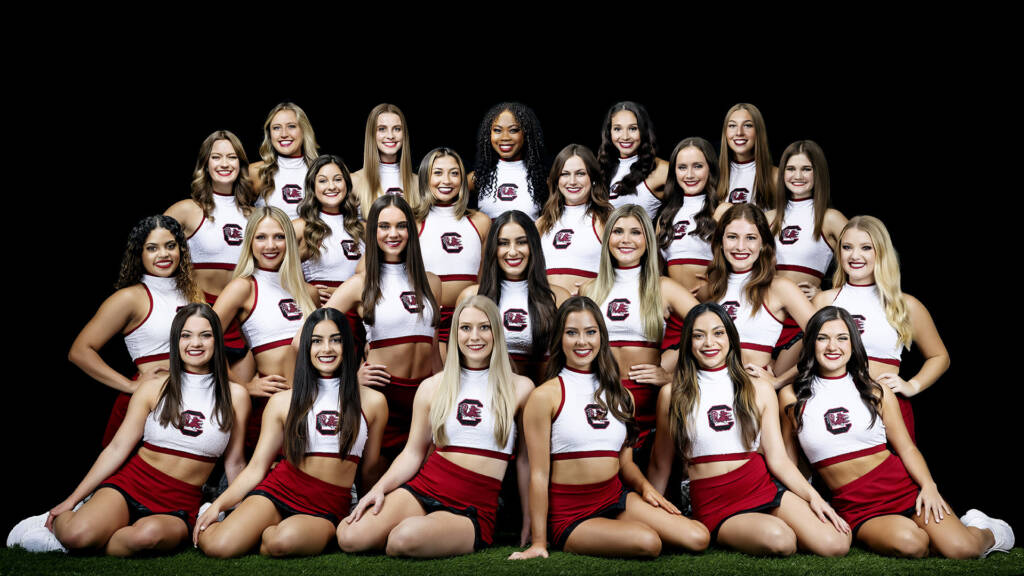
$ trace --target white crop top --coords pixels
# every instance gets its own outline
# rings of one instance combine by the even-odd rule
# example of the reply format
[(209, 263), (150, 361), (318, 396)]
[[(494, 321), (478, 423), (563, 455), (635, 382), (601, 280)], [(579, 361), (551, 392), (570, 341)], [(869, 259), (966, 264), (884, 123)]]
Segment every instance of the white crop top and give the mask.
[(506, 460), (510, 460), (515, 444), (515, 427), (513, 423), (504, 446), (499, 446), (495, 441), (494, 428), (493, 402), (488, 383), (489, 369), (474, 370), (462, 367), (460, 371), (460, 385), (455, 408), (451, 410), (445, 424), (445, 430), (448, 440), (448, 445), (436, 448), (441, 452), (455, 452), (468, 453)]
[[(499, 306), (507, 348), (510, 355), (528, 355), (533, 351), (532, 338), (532, 327), (530, 322), (528, 285), (526, 280), (512, 281), (502, 280)], [(538, 355), (543, 355), (546, 351), (540, 350)]]
[(199, 226), (188, 239), (188, 243), (194, 269), (213, 269), (234, 270), (240, 256), (247, 219), (238, 207), (234, 195), (212, 194), (214, 208), (209, 219), (204, 216)]
[(755, 191), (756, 161), (752, 160), (741, 164), (730, 160), (729, 191), (726, 201), (732, 204), (745, 203), (752, 203), (756, 201), (754, 197)]
[(214, 410), (216, 393), (212, 374), (195, 374), (181, 371), (181, 403), (180, 428), (176, 428), (169, 423), (166, 427), (160, 425), (159, 416), (162, 409), (162, 402), (150, 413), (145, 423), (143, 437), (143, 445), (151, 450), (208, 462), (214, 462), (224, 453), (230, 438), (230, 430), (224, 432), (220, 428), (220, 422)]
[(355, 272), (356, 267), (364, 252), (364, 243), (355, 241), (344, 228), (344, 215), (321, 212), (320, 216), (331, 231), (330, 235), (324, 237), (318, 258), (310, 258), (302, 263), (303, 274), (307, 282), (336, 286), (350, 278)]
[(480, 234), (467, 212), (461, 220), (455, 220), (455, 207), (450, 205), (434, 205), (421, 225), (419, 232), (419, 240), (425, 269), (439, 276), (442, 282), (457, 281), (477, 282), (482, 252), (482, 242)]
[(618, 457), (627, 436), (625, 424), (615, 418), (595, 401), (595, 393), (598, 388), (598, 381), (594, 373), (584, 373), (566, 367), (558, 374), (562, 392), (562, 402), (557, 411), (551, 427), (551, 454), (553, 460), (595, 457)]
[(899, 367), (903, 348), (897, 332), (888, 321), (880, 294), (875, 284), (863, 286), (846, 283), (841, 287), (832, 305), (848, 310), (858, 327), (865, 350), (870, 360)]
[(596, 278), (599, 267), (602, 245), (592, 214), (587, 214), (587, 204), (575, 206), (564, 206), (562, 217), (541, 237), (541, 244), (547, 268), (547, 274), (566, 274), (589, 278)]
[[(315, 401), (307, 415), (307, 456), (339, 457), (339, 436), (342, 427), (339, 406), (340, 378), (318, 379), (318, 388)], [(345, 459), (358, 463), (363, 452), (368, 436), (368, 426), (365, 416), (361, 415), (357, 437)]]
[(478, 190), (478, 208), (493, 220), (505, 212), (512, 210), (520, 210), (529, 216), (532, 220), (536, 220), (538, 211), (529, 188), (528, 174), (523, 160), (511, 162), (498, 159), (494, 179), (492, 185), (494, 189)]
[(846, 374), (835, 378), (815, 377), (812, 382), (812, 395), (803, 406), (803, 424), (798, 436), (801, 446), (809, 461), (817, 467), (823, 467), (839, 462), (883, 450), (887, 441), (885, 427), (880, 413), (871, 423), (871, 413), (860, 396), (851, 377)]
[(379, 173), (381, 189), (384, 194), (404, 196), (403, 183), (401, 177), (399, 163), (390, 163), (380, 162), (379, 167)]
[[(380, 263), (380, 282), (381, 298), (378, 302), (374, 311), (375, 323), (371, 325), (364, 323), (367, 341), (372, 349), (413, 342), (432, 342), (435, 331), (433, 320), (433, 310), (417, 301), (415, 293), (412, 289), (404, 263)], [(422, 307), (422, 316), (419, 312)]]
[(726, 294), (719, 302), (725, 309), (736, 326), (741, 342), (741, 348), (749, 349), (763, 352), (771, 352), (781, 336), (783, 325), (768, 309), (766, 303), (762, 303), (761, 307), (752, 315), (752, 305), (747, 299), (745, 290), (750, 271), (729, 274)]
[(706, 200), (706, 194), (701, 193), (691, 196), (684, 196), (683, 204), (677, 212), (673, 220), (672, 240), (667, 249), (662, 251), (662, 256), (669, 266), (692, 264), (707, 266), (712, 260), (711, 244), (695, 234), (697, 222), (695, 217), (704, 207)]
[(742, 429), (733, 408), (735, 389), (726, 366), (714, 370), (700, 370), (698, 374), (700, 399), (692, 418), (692, 432), (691, 463), (697, 463), (726, 460), (743, 459), (759, 448), (759, 432), (755, 437), (752, 445), (748, 448), (743, 444)]
[(134, 363), (138, 365), (158, 360), (166, 360), (169, 356), (170, 328), (178, 309), (189, 303), (178, 289), (175, 277), (164, 278), (145, 274), (140, 281), (146, 291), (150, 301), (149, 312), (141, 324), (124, 336), (125, 345)]
[(642, 206), (650, 219), (654, 219), (662, 202), (659, 198), (652, 193), (645, 181), (641, 181), (636, 187), (636, 194), (620, 194), (620, 181), (629, 174), (631, 167), (639, 160), (639, 154), (624, 159), (620, 158), (618, 166), (609, 186), (609, 200), (614, 209), (627, 204), (634, 204)]
[(272, 207), (276, 207), (284, 211), (290, 220), (298, 218), (298, 205), (304, 197), (303, 187), (308, 167), (303, 156), (292, 158), (278, 155), (277, 160), (278, 171), (274, 175), (274, 193), (266, 200), (266, 204)]
[[(640, 308), (640, 281), (641, 265), (628, 268), (615, 268), (615, 280), (613, 286), (606, 299), (600, 306), (603, 310), (609, 337), (609, 345), (615, 347), (629, 346), (655, 348), (660, 347), (660, 338), (655, 342), (650, 341), (644, 331), (643, 317)], [(662, 336), (664, 331), (664, 320), (662, 320)]]
[(781, 229), (777, 237), (777, 270), (799, 271), (822, 279), (833, 259), (833, 251), (823, 237), (813, 238), (815, 217), (813, 197), (800, 200), (789, 200)]
[(254, 303), (252, 310), (240, 327), (254, 355), (273, 348), (289, 345), (297, 332), (302, 328), (303, 312), (294, 297), (282, 287), (279, 272), (256, 268), (251, 278), (253, 283)]

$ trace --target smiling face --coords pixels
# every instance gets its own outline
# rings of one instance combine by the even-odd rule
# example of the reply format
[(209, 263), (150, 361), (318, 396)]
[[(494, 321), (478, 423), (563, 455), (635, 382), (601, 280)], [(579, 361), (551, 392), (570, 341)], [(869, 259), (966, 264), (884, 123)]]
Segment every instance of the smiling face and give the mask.
[(310, 346), (310, 359), (313, 367), (318, 373), (321, 378), (327, 378), (334, 377), (340, 368), (343, 358), (343, 341), (341, 331), (335, 323), (327, 318), (317, 323), (311, 335)]
[(695, 319), (691, 335), (692, 353), (701, 369), (708, 370), (717, 369), (725, 365), (730, 349), (728, 333), (723, 321), (716, 313), (709, 311), (702, 314)]
[(801, 199), (810, 197), (813, 191), (814, 181), (814, 170), (813, 165), (809, 158), (804, 154), (795, 154), (788, 159), (784, 168), (784, 179), (785, 185), (790, 195), (794, 199)]
[(154, 228), (148, 235), (142, 249), (142, 262), (145, 273), (153, 276), (164, 277), (170, 277), (176, 273), (180, 259), (180, 248), (174, 236), (169, 230), (162, 228)]
[(214, 334), (210, 321), (200, 315), (194, 315), (187, 318), (183, 326), (179, 340), (179, 355), (186, 371), (194, 373), (203, 374), (210, 372), (209, 365), (212, 359), (215, 345)]
[(491, 126), (490, 139), (492, 147), (502, 160), (511, 161), (521, 160), (525, 136), (520, 125), (509, 109), (501, 112), (493, 122)]
[(722, 245), (725, 258), (733, 272), (745, 272), (753, 266), (761, 252), (763, 244), (761, 237), (755, 224), (746, 219), (736, 219), (729, 223), (724, 230)]
[(507, 280), (521, 280), (526, 278), (530, 255), (529, 243), (527, 234), (522, 226), (514, 222), (509, 222), (503, 226), (497, 235), (497, 242), (496, 253), (498, 264)]
[(850, 228), (842, 236), (840, 240), (840, 262), (850, 284), (861, 285), (866, 285), (874, 283), (874, 271), (876, 259), (875, 247), (869, 234), (865, 231), (855, 228)]
[(239, 156), (229, 140), (223, 139), (214, 142), (207, 165), (207, 170), (215, 189), (230, 190), (232, 184), (237, 180), (240, 168)]
[(467, 306), (462, 311), (457, 323), (458, 344), (462, 360), (462, 365), (467, 368), (480, 369), (488, 367), (494, 344), (494, 340), (491, 323), (487, 316), (483, 311), (473, 307)]
[(283, 156), (296, 156), (302, 153), (302, 145), (303, 133), (295, 113), (291, 110), (283, 109), (276, 113), (272, 119), (269, 127), (271, 143), (276, 152)]
[(383, 254), (385, 262), (397, 263), (402, 261), (402, 255), (409, 240), (409, 224), (402, 210), (395, 206), (388, 206), (379, 211), (377, 229), (377, 243)]
[(462, 175), (458, 163), (454, 157), (446, 155), (436, 157), (432, 164), (428, 186), (437, 204), (450, 204), (456, 201), (461, 190), (462, 182)]
[(568, 206), (582, 205), (589, 201), (591, 190), (591, 179), (584, 162), (580, 157), (574, 155), (566, 160), (559, 175), (558, 182), (558, 188)]
[(287, 237), (285, 232), (277, 222), (271, 218), (267, 217), (260, 221), (255, 230), (252, 245), (253, 256), (258, 267), (265, 270), (275, 271), (279, 269), (287, 250)]
[(641, 139), (637, 117), (632, 111), (626, 110), (621, 110), (612, 115), (610, 126), (610, 137), (613, 144), (618, 151), (621, 158), (627, 158), (635, 155), (641, 142)]
[(598, 322), (587, 309), (568, 313), (562, 335), (562, 345), (566, 360), (566, 366), (579, 371), (589, 372), (592, 364), (601, 346), (601, 337)]
[(852, 348), (849, 330), (845, 322), (839, 318), (825, 322), (822, 326), (815, 340), (815, 358), (818, 365), (817, 372), (819, 376), (833, 378), (845, 375), (847, 363), (850, 359)]
[(620, 217), (613, 225), (609, 237), (609, 248), (611, 255), (618, 267), (626, 268), (635, 266), (639, 264), (646, 250), (647, 242), (643, 227), (637, 218), (630, 216)]
[(315, 178), (315, 194), (323, 212), (334, 214), (340, 213), (342, 205), (348, 192), (343, 172), (337, 164), (329, 163), (320, 168)]
[(753, 159), (756, 135), (756, 130), (752, 115), (747, 110), (739, 109), (731, 114), (726, 125), (726, 137), (728, 146), (737, 161), (744, 162)]
[(401, 119), (396, 113), (386, 112), (379, 115), (376, 121), (375, 139), (381, 162), (396, 162), (398, 153), (401, 151), (404, 141), (404, 128), (402, 124)]
[(675, 173), (677, 182), (685, 195), (692, 196), (704, 193), (710, 171), (706, 158), (701, 150), (692, 145), (680, 151), (676, 158)]

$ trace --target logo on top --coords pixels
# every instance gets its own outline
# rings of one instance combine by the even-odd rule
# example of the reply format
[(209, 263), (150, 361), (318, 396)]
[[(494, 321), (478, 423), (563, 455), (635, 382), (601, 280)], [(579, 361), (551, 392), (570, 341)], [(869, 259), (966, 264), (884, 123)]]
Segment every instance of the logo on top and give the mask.
[(464, 426), (477, 426), (482, 420), (482, 411), (483, 405), (481, 401), (473, 399), (466, 399), (459, 403), (456, 415), (457, 421)]
[(287, 299), (283, 299), (279, 301), (279, 308), (283, 316), (290, 321), (299, 320), (302, 318), (302, 312), (294, 299), (289, 298)]
[(496, 194), (497, 198), (502, 201), (512, 201), (516, 199), (518, 188), (516, 184), (512, 183), (501, 184), (497, 189)]
[(298, 204), (303, 198), (303, 190), (301, 186), (296, 184), (289, 184), (282, 187), (282, 197), (285, 202), (291, 204)]
[(197, 437), (203, 433), (203, 426), (205, 419), (205, 415), (200, 412), (192, 410), (186, 410), (181, 413), (180, 422), (180, 430), (182, 434), (193, 437)]
[(552, 244), (556, 249), (564, 249), (570, 246), (573, 238), (574, 230), (572, 229), (561, 229), (554, 234)]
[(512, 308), (504, 312), (503, 319), (503, 325), (509, 330), (518, 332), (523, 330), (527, 327), (528, 319), (528, 311), (517, 308)]
[(244, 236), (243, 228), (237, 224), (225, 224), (222, 228), (223, 237), (226, 243), (231, 246), (237, 246), (242, 244)]
[(799, 240), (799, 236), (801, 231), (801, 227), (797, 225), (791, 225), (793, 226), (788, 226), (780, 231), (779, 239), (782, 244), (790, 245), (795, 243)]
[(607, 414), (607, 410), (603, 408), (598, 404), (594, 403), (585, 406), (584, 410), (587, 421), (590, 426), (595, 429), (604, 429), (608, 427), (610, 423)]
[(456, 232), (450, 232), (443, 234), (440, 238), (441, 246), (444, 251), (450, 253), (460, 253), (463, 249), (463, 245), (461, 235)]
[(731, 191), (729, 197), (729, 202), (733, 204), (740, 203), (744, 203), (749, 201), (750, 193), (748, 189), (744, 188), (736, 188)]
[(322, 435), (333, 436), (340, 434), (340, 415), (338, 411), (334, 410), (325, 410), (316, 414), (316, 430)]
[(839, 407), (828, 410), (824, 415), (824, 419), (826, 428), (831, 434), (836, 435), (848, 432), (852, 427), (849, 411), (843, 407)]
[(725, 431), (731, 429), (735, 422), (732, 407), (725, 405), (716, 405), (709, 408), (708, 413), (707, 412), (709, 425), (713, 430), (720, 431)]
[(606, 316), (613, 321), (622, 321), (629, 317), (629, 310), (630, 300), (625, 298), (620, 298), (609, 301), (606, 310)]

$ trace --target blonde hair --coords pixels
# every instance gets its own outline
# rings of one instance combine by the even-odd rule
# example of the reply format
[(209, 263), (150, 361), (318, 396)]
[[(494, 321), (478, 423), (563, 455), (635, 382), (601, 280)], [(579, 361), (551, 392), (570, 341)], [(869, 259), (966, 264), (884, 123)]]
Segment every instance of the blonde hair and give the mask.
[(302, 274), (299, 250), (293, 226), (285, 213), (277, 207), (260, 206), (253, 209), (246, 226), (241, 255), (231, 278), (248, 278), (252, 276), (256, 267), (252, 249), (253, 237), (258, 226), (264, 219), (272, 219), (281, 227), (286, 237), (286, 250), (279, 271), (282, 287), (294, 298), (301, 309), (304, 318), (318, 308), (305, 288), (305, 282)]
[(271, 124), (276, 114), (286, 109), (294, 113), (298, 124), (302, 132), (302, 152), (307, 168), (317, 158), (319, 145), (317, 144), (312, 126), (305, 112), (297, 105), (291, 102), (282, 102), (274, 107), (269, 113), (263, 126), (264, 138), (259, 148), (259, 154), (263, 163), (258, 170), (257, 186), (260, 190), (260, 195), (266, 197), (274, 191), (274, 176), (278, 170), (277, 161), (277, 153), (272, 144), (271, 133)]
[(626, 204), (616, 209), (609, 217), (602, 236), (602, 248), (598, 276), (588, 287), (585, 294), (601, 306), (610, 294), (615, 281), (615, 269), (609, 249), (609, 239), (616, 222), (623, 217), (633, 217), (640, 223), (644, 232), (646, 245), (644, 254), (641, 258), (641, 269), (639, 286), (640, 310), (645, 336), (652, 342), (660, 342), (663, 336), (664, 320), (657, 252), (656, 237), (651, 222), (643, 208), (634, 204)]
[[(910, 349), (913, 339), (913, 333), (909, 310), (901, 289), (901, 277), (898, 256), (885, 225), (877, 217), (861, 215), (850, 219), (839, 235), (840, 251), (843, 237), (848, 230), (861, 230), (869, 235), (875, 252), (874, 279), (879, 291), (888, 322), (897, 332), (904, 347)], [(841, 263), (838, 263), (833, 278), (833, 285), (838, 287), (847, 283), (848, 279)], [(840, 258), (837, 250), (836, 259)]]
[(376, 142), (376, 129), (379, 116), (386, 113), (396, 114), (400, 119), (403, 135), (401, 148), (399, 152), (399, 172), (403, 187), (403, 192), (408, 203), (415, 209), (418, 205), (419, 201), (417, 189), (416, 174), (412, 173), (411, 156), (408, 152), (410, 142), (408, 128), (405, 116), (397, 106), (387, 103), (380, 103), (370, 111), (366, 124), (364, 138), (363, 167), (362, 167), (367, 184), (366, 188), (358, 191), (360, 205), (365, 207), (364, 213), (378, 196), (384, 193), (381, 186), (380, 173), (380, 157)]
[[(453, 313), (453, 331), (457, 329), (462, 310), (474, 308), (484, 313), (490, 323), (493, 342), (488, 374), (488, 387), (490, 391), (494, 421), (494, 437), (497, 445), (502, 446), (506, 444), (514, 426), (517, 401), (514, 383), (499, 312), (496, 304), (486, 296), (475, 295), (461, 302)], [(430, 413), (430, 421), (435, 444), (440, 448), (449, 444), (444, 425), (455, 406), (460, 389), (461, 375), (461, 350), (455, 342), (449, 344), (444, 368), (439, 386), (433, 397)]]
[(467, 209), (469, 198), (468, 179), (462, 159), (454, 150), (446, 147), (439, 147), (430, 151), (423, 159), (419, 167), (419, 189), (422, 193), (418, 205), (410, 204), (417, 221), (421, 222), (427, 218), (431, 208), (438, 202), (430, 190), (429, 184), (434, 162), (439, 158), (450, 157), (456, 161), (460, 174), (460, 183), (458, 195), (453, 203), (455, 220), (460, 220), (467, 215)]

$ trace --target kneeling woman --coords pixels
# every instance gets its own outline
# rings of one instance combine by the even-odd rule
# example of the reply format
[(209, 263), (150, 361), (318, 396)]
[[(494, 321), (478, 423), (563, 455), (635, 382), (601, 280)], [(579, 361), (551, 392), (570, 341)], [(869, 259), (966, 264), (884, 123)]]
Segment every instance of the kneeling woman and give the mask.
[[(385, 400), (380, 393), (357, 384), (358, 361), (348, 323), (340, 312), (326, 307), (311, 314), (302, 329), (293, 388), (274, 395), (267, 404), (257, 447), (244, 471), (196, 522), (195, 543), (208, 555), (222, 558), (243, 555), (258, 546), (261, 554), (276, 556), (319, 554), (333, 538), (336, 523), (348, 513), (351, 497), (350, 490), (361, 458), (364, 474), (375, 469), (387, 413)], [(286, 457), (267, 475), (267, 471), (282, 447)], [(218, 514), (243, 501), (223, 522), (217, 523)]]
[[(123, 424), (72, 495), (50, 511), (46, 524), (65, 548), (80, 551), (94, 550), (117, 556), (172, 551), (186, 541), (200, 505), (201, 489), (221, 454), (225, 454), (225, 472), (232, 480), (244, 466), (243, 453), (244, 426), (249, 409), (249, 397), (243, 386), (228, 383), (220, 322), (208, 304), (191, 303), (180, 310), (172, 320), (169, 376), (165, 382), (145, 381), (132, 396)], [(92, 492), (93, 496), (76, 511), (71, 508)], [(132, 455), (141, 439), (142, 446)]]
[[(683, 516), (653, 488), (634, 463), (631, 446), (635, 439), (634, 402), (630, 392), (622, 385), (599, 308), (588, 298), (574, 295), (558, 309), (557, 338), (552, 342), (547, 381), (531, 395), (523, 418), (531, 465), (529, 502), (532, 520), (532, 545), (526, 551), (513, 553), (511, 559), (546, 557), (549, 534), (553, 544), (570, 552), (589, 555), (653, 557), (659, 555), (663, 544), (692, 551), (706, 549), (710, 535), (704, 526)], [(637, 493), (623, 487), (623, 481)]]
[[(425, 380), (416, 393), (408, 442), (383, 477), (359, 503), (354, 512), (338, 528), (338, 542), (344, 551), (353, 552), (384, 549), (389, 556), (435, 557), (466, 554), (492, 543), (499, 490), (515, 445), (517, 418), (534, 385), (526, 378), (512, 374), (496, 305), (484, 296), (473, 296), (460, 303), (452, 317), (458, 345), (449, 347), (444, 371)], [(528, 466), (525, 450), (520, 449), (518, 465), (524, 470)]]
[(773, 387), (763, 380), (752, 381), (742, 366), (738, 333), (724, 308), (710, 302), (694, 307), (686, 318), (676, 377), (672, 385), (663, 388), (658, 399), (657, 433), (650, 472), (651, 482), (660, 491), (665, 489), (675, 451), (683, 457), (690, 479), (690, 495), (695, 518), (708, 528), (718, 543), (749, 554), (790, 555), (800, 549), (823, 556), (846, 555), (850, 545), (849, 528), (803, 477), (787, 456), (779, 429), (778, 401)]
[(807, 342), (799, 361), (799, 373), (793, 384), (780, 390), (780, 400), (785, 408), (783, 427), (789, 438), (796, 436), (804, 452), (832, 492), (835, 509), (852, 527), (857, 539), (877, 553), (898, 556), (923, 557), (931, 551), (949, 558), (976, 558), (997, 550), (1007, 552), (1013, 547), (1014, 535), (1008, 524), (971, 509), (959, 521), (939, 493), (923, 457), (907, 433), (894, 392), (872, 380), (857, 324), (846, 310), (831, 305), (817, 312), (807, 324)]

